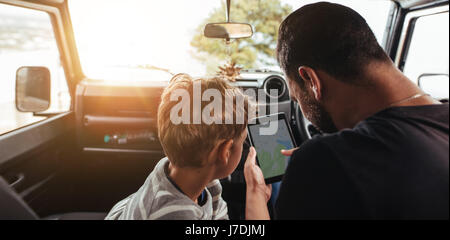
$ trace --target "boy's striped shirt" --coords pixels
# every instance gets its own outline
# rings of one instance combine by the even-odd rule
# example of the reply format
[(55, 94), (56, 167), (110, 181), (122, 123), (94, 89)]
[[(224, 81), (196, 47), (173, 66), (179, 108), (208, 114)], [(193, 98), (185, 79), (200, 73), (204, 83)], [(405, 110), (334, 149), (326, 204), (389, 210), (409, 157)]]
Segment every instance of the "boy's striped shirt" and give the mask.
[(194, 202), (176, 188), (167, 177), (165, 170), (169, 163), (168, 158), (163, 158), (156, 166), (152, 173), (149, 175), (144, 184), (138, 191), (115, 205), (106, 217), (107, 220), (227, 220), (228, 216), (227, 203), (221, 198), (222, 189), (219, 180), (215, 180), (209, 184), (205, 190), (207, 199), (204, 205), (200, 206)]

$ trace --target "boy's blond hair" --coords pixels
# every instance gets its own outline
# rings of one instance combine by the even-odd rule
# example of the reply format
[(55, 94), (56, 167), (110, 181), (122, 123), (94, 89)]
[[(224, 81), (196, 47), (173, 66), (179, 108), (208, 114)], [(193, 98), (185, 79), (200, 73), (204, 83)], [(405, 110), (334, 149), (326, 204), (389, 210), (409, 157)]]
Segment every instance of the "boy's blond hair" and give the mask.
[[(227, 81), (221, 78), (211, 78), (207, 79), (203, 78), (194, 79), (186, 74), (178, 74), (172, 78), (168, 86), (164, 91), (162, 95), (158, 111), (158, 135), (162, 146), (171, 163), (179, 167), (200, 167), (204, 166), (206, 158), (213, 148), (223, 140), (236, 139), (242, 135), (247, 126), (248, 118), (247, 114), (248, 110), (248, 98), (242, 94), (242, 92), (235, 87), (231, 86)], [(201, 87), (201, 95), (208, 89), (216, 89), (220, 92), (222, 99), (220, 99), (222, 104), (221, 124), (212, 123), (208, 125), (202, 121), (199, 125), (192, 122), (193, 114), (202, 114), (203, 110), (210, 102), (201, 101), (201, 113), (194, 113), (193, 108), (194, 83), (198, 83)], [(190, 117), (191, 121), (187, 124), (186, 123), (174, 124), (170, 119), (172, 108), (181, 101), (171, 101), (170, 96), (176, 89), (181, 89), (185, 90), (189, 93), (190, 103)], [(225, 106), (225, 99), (231, 97), (233, 100), (233, 111), (226, 111)], [(237, 114), (243, 114), (244, 120), (242, 124), (237, 121)], [(243, 106), (238, 106), (236, 98), (243, 98)], [(232, 124), (225, 124), (225, 118), (233, 119)], [(197, 96), (201, 99), (203, 96)]]

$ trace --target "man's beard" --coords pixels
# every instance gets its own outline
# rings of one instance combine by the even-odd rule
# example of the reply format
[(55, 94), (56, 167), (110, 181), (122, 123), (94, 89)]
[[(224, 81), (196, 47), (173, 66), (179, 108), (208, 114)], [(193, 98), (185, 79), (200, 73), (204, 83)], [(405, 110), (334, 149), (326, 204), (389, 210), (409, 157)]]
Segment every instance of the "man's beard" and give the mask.
[(302, 92), (300, 99), (300, 103), (302, 112), (307, 119), (319, 130), (324, 133), (334, 133), (338, 131), (338, 130), (333, 121), (330, 114), (326, 110), (323, 105), (305, 92)]

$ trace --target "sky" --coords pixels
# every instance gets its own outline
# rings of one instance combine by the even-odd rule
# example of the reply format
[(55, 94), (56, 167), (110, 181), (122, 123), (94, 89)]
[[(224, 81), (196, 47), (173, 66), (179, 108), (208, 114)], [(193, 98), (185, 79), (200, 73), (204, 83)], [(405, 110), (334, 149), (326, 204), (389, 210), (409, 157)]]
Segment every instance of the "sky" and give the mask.
[[(220, 7), (222, 0), (133, 0), (69, 0), (69, 6), (78, 48), (84, 72), (88, 77), (108, 79), (119, 78), (146, 78), (147, 74), (131, 73), (124, 68), (117, 68), (117, 66), (148, 64), (163, 68), (169, 69), (173, 72), (183, 72), (198, 76), (204, 74), (206, 69), (204, 65), (193, 57), (191, 52), (196, 51), (189, 45), (195, 30), (214, 9)], [(378, 0), (339, 0), (330, 2), (336, 2), (350, 6), (359, 12), (365, 17), (380, 39), (382, 39), (390, 6), (387, 2)], [(318, 1), (304, 0), (281, 0), (282, 4), (290, 4), (294, 10), (304, 5)], [(116, 66), (113, 74), (111, 66)]]

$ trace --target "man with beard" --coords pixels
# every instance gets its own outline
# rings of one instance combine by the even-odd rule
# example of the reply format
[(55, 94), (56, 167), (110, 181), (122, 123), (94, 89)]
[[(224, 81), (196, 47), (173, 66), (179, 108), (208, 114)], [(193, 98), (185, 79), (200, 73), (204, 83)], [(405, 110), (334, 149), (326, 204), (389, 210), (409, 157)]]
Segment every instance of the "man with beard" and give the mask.
[[(449, 106), (436, 101), (422, 91), (396, 67), (380, 46), (365, 20), (353, 10), (340, 5), (323, 2), (302, 7), (286, 18), (280, 26), (277, 53), (278, 60), (287, 77), (292, 99), (298, 102), (304, 115), (325, 134), (309, 140), (298, 149), (283, 151), (283, 155), (292, 156), (283, 180), (275, 209), (275, 218), (280, 219), (448, 219), (449, 209), (449, 171)], [(267, 211), (262, 211), (247, 218), (268, 219)], [(251, 178), (252, 174), (247, 174), (245, 178)]]

